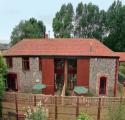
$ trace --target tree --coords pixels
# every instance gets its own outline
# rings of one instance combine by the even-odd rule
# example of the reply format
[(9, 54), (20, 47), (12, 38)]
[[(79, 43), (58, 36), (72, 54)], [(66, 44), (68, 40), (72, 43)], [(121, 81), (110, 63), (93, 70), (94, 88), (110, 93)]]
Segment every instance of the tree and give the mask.
[(57, 37), (70, 37), (89, 38), (96, 38), (98, 39), (111, 49), (114, 51), (125, 51), (125, 11), (125, 5), (122, 5), (122, 2), (119, 0), (115, 1), (114, 1), (107, 11), (103, 10), (100, 10), (98, 6), (91, 3), (87, 4), (83, 4), (82, 2), (77, 5), (75, 15), (73, 12), (73, 8), (71, 4), (65, 5), (66, 4), (62, 5), (62, 6), (59, 12), (57, 12), (55, 17), (53, 20), (53, 24), (54, 36)]
[(2, 100), (4, 93), (5, 87), (5, 83), (7, 71), (7, 67), (1, 55), (0, 58), (0, 118), (2, 118)]
[(22, 21), (13, 29), (11, 37), (11, 44), (13, 45), (20, 41), (21, 40), (25, 38), (41, 38), (45, 37), (45, 34), (46, 28), (42, 21), (38, 21), (34, 18), (30, 18), (29, 20)]
[(123, 6), (121, 1), (117, 0), (119, 1), (115, 1), (109, 8), (107, 12), (107, 22), (106, 20), (108, 35), (105, 39), (104, 42), (105, 46), (106, 45), (110, 48), (115, 51), (125, 51), (125, 38), (124, 40), (125, 36), (125, 6)]
[(105, 33), (105, 24), (106, 14), (104, 10), (99, 10), (98, 6), (94, 5), (91, 3), (87, 4), (89, 5), (85, 4), (83, 5), (82, 1), (81, 3), (79, 3), (76, 9), (75, 24), (75, 29), (74, 36), (76, 37), (91, 38), (103, 39), (103, 37)]
[(57, 38), (70, 38), (72, 36), (73, 30), (73, 18), (74, 14), (73, 7), (71, 3), (67, 4), (69, 5), (64, 5), (66, 4), (62, 5), (62, 6), (59, 12), (57, 12), (54, 19), (53, 20), (53, 26), (54, 36)]

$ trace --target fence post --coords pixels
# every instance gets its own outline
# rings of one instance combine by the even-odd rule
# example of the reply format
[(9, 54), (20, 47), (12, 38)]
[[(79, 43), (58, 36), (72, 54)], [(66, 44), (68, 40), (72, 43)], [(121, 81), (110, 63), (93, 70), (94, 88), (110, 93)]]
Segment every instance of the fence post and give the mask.
[(77, 97), (77, 101), (76, 110), (76, 119), (78, 117), (79, 113), (79, 97)]
[(36, 95), (34, 95), (34, 106), (36, 106)]
[(97, 120), (100, 120), (101, 108), (101, 96), (99, 99), (98, 105), (98, 109)]
[(55, 95), (55, 120), (57, 120), (57, 97)]
[(17, 98), (17, 94), (15, 92), (15, 101), (16, 113), (16, 119), (19, 120), (18, 115), (18, 105)]

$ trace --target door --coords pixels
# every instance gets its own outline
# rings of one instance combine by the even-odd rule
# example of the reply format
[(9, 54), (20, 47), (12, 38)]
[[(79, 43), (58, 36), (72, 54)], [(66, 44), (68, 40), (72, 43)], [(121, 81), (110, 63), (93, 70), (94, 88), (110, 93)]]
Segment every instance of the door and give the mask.
[(107, 82), (107, 78), (105, 77), (101, 77), (100, 80), (99, 91), (99, 95), (106, 95), (106, 90)]
[(89, 66), (90, 62), (89, 64), (89, 59), (78, 59), (77, 62), (77, 86), (83, 86), (88, 88), (89, 84)]
[(11, 73), (10, 72), (7, 76), (7, 80), (6, 84), (7, 86), (7, 90), (12, 91), (17, 91), (18, 87), (17, 89), (17, 74)]
[(67, 60), (68, 62), (68, 67), (67, 65), (68, 69), (67, 73), (68, 71), (68, 75), (67, 88), (69, 88), (71, 90), (75, 89), (74, 88), (77, 84), (76, 85), (77, 75), (77, 59), (73, 58), (75, 59), (71, 58)]
[(64, 59), (60, 59), (58, 58), (54, 60), (54, 64), (55, 68), (54, 66), (55, 70), (55, 91), (62, 90), (64, 83)]
[(47, 88), (43, 89), (43, 93), (45, 94), (49, 94), (53, 95), (54, 93), (54, 60), (51, 58), (46, 58), (42, 59), (42, 83), (46, 85), (46, 87)]

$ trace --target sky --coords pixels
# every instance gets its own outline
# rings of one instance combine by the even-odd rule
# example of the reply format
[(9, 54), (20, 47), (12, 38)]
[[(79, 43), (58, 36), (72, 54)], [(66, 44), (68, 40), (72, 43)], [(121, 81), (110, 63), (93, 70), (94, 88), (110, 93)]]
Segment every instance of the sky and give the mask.
[[(115, 0), (0, 0), (0, 43), (8, 43), (10, 42), (10, 38), (11, 34), (12, 31), (15, 26), (18, 25), (21, 20), (27, 20), (32, 17), (33, 17), (39, 20), (42, 20), (45, 25), (47, 30), (46, 29), (47, 34), (49, 30), (50, 32), (50, 37), (53, 37), (52, 21), (57, 11), (59, 11), (62, 4), (72, 3), (75, 9), (79, 2), (87, 3), (92, 2), (93, 4), (98, 5), (100, 9), (104, 9), (107, 10), (108, 8)], [(125, 0), (122, 0), (123, 4), (125, 4)]]

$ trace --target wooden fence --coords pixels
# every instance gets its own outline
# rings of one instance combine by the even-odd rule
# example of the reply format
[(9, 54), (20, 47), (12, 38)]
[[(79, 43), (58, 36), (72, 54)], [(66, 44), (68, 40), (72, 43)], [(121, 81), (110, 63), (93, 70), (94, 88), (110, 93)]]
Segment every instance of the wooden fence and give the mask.
[(107, 118), (107, 114), (109, 106), (114, 106), (121, 102), (122, 102), (123, 105), (125, 105), (125, 98), (113, 97), (76, 97), (74, 96), (70, 97), (52, 96), (38, 94), (36, 95), (27, 93), (9, 93), (9, 92), (5, 94), (3, 101), (3, 116), (5, 120), (8, 120), (8, 118), (14, 120), (24, 120), (24, 116), (23, 116), (26, 111), (27, 106), (31, 107), (36, 106), (36, 105), (40, 100), (42, 104), (42, 105), (49, 109), (49, 120), (76, 120), (76, 119), (80, 112), (84, 112), (91, 116), (94, 120), (106, 120)]

